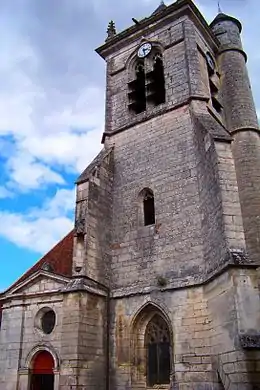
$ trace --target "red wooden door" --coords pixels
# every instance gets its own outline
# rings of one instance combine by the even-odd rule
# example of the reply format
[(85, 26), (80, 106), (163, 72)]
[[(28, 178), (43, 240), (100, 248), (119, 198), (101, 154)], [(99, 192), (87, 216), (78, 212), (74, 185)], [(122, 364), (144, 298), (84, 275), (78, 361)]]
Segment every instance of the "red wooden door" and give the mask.
[(35, 358), (33, 364), (32, 372), (31, 377), (31, 383), (30, 390), (54, 390), (54, 373), (53, 375), (54, 362), (52, 357), (50, 353), (46, 351), (41, 351), (43, 352), (38, 353)]

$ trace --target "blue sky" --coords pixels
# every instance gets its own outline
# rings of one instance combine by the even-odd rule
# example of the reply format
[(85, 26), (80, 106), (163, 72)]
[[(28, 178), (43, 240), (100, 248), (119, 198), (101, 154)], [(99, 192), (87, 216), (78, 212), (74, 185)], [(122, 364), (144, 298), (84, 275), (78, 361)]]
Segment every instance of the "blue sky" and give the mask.
[[(0, 44), (1, 51), (0, 72), (0, 228), (0, 291), (6, 288), (22, 274), (72, 228), (75, 192), (74, 181), (99, 150), (104, 121), (105, 63), (93, 50), (104, 42), (108, 20), (114, 19), (119, 31), (132, 24), (131, 17), (140, 18), (148, 15), (158, 6), (159, 0), (39, 0), (0, 0), (0, 23), (1, 27)], [(258, 75), (260, 67), (260, 53), (257, 40), (260, 36), (259, 11), (259, 0), (221, 0), (222, 11), (238, 17), (243, 22), (243, 37), (244, 47), (248, 54), (248, 65), (257, 109), (260, 113), (260, 83)], [(217, 0), (200, 0), (195, 1), (207, 20), (211, 21), (217, 13)]]

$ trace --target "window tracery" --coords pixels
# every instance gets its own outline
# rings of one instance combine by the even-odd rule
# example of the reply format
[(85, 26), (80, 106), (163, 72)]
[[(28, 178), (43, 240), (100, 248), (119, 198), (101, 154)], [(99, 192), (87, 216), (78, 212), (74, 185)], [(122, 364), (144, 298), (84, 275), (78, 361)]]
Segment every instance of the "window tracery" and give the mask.
[(170, 343), (170, 337), (168, 327), (166, 323), (162, 318), (162, 317), (157, 314), (149, 321), (146, 332), (146, 344), (150, 344), (158, 342), (166, 342)]
[(152, 386), (158, 384), (168, 384), (170, 381), (170, 336), (168, 327), (166, 323), (162, 317), (157, 314), (156, 313), (150, 321), (147, 326), (145, 337), (145, 343), (147, 354), (147, 382), (148, 386)]

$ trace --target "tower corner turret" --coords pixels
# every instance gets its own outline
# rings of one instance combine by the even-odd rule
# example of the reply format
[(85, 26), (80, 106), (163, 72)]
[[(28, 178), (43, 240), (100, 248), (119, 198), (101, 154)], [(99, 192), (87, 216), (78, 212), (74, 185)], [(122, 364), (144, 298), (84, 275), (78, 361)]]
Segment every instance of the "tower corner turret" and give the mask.
[(249, 255), (249, 261), (255, 263), (259, 264), (259, 222), (260, 208), (259, 197), (260, 181), (259, 177), (260, 161), (260, 137), (258, 120), (246, 64), (247, 56), (243, 49), (240, 35), (242, 28), (240, 21), (233, 17), (220, 13), (209, 26), (219, 42), (217, 57), (217, 64), (220, 77), (221, 91), (226, 126), (233, 138), (232, 147), (239, 193), (247, 251)]

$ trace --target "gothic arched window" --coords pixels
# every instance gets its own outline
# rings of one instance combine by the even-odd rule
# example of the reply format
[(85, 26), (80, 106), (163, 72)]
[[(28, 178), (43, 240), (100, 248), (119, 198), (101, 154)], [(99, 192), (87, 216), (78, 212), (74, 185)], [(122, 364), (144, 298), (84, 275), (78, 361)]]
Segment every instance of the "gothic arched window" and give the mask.
[(147, 358), (146, 360), (147, 364), (146, 370), (147, 374), (147, 386), (153, 386), (157, 384), (166, 384), (170, 383), (170, 369), (171, 365), (170, 358), (170, 335), (169, 330), (167, 324), (163, 318), (159, 315), (155, 314), (149, 322), (146, 329), (145, 336), (145, 343)]
[(144, 225), (146, 226), (155, 224), (155, 213), (154, 200), (154, 196), (152, 190), (148, 189), (144, 189), (143, 192), (143, 205)]

